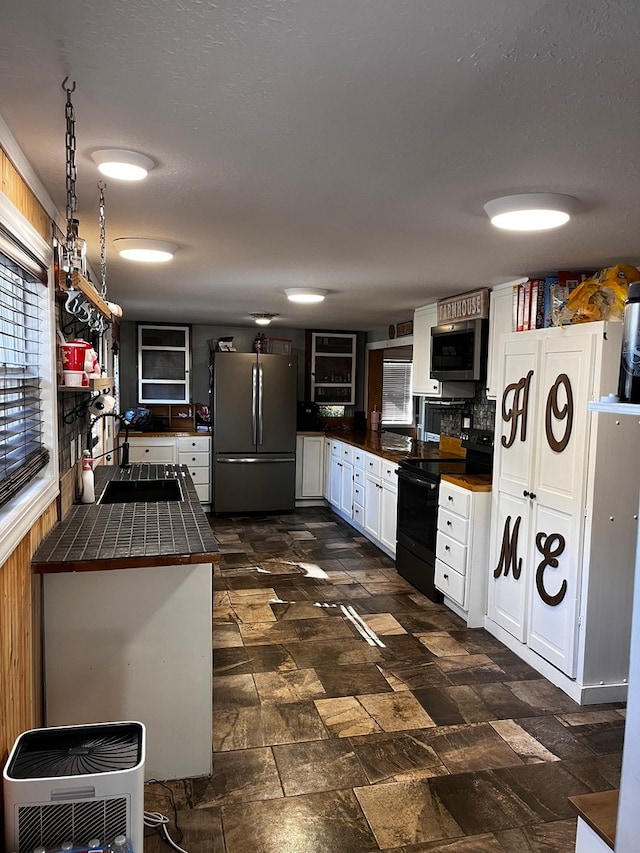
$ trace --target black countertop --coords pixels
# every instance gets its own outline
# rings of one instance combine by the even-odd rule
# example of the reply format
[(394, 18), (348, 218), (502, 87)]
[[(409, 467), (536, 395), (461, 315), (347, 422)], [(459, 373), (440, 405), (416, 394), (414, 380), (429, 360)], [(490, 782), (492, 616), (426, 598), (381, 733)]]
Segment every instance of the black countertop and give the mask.
[(124, 469), (114, 466), (98, 466), (95, 472), (95, 493), (98, 500), (109, 480), (133, 480), (180, 479), (184, 500), (147, 503), (91, 504), (74, 504), (63, 520), (52, 529), (32, 558), (32, 570), (37, 573), (69, 571), (90, 571), (151, 566), (213, 562), (219, 560), (219, 550), (186, 466), (139, 463)]

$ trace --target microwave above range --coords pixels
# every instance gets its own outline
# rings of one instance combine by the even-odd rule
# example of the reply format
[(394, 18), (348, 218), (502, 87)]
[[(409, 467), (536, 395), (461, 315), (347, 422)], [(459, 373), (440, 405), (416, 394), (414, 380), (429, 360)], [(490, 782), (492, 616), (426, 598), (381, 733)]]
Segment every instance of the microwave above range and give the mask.
[(439, 325), (431, 327), (431, 378), (443, 381), (484, 381), (486, 374), (488, 343), (488, 319), (475, 319)]

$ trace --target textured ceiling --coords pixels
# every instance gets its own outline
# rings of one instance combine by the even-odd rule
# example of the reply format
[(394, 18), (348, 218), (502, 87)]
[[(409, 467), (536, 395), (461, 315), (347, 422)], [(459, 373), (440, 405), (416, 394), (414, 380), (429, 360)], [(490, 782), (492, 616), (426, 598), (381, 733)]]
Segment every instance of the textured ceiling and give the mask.
[[(94, 269), (98, 269), (97, 172), (89, 154), (97, 148), (126, 147), (149, 155), (159, 164), (145, 182), (131, 186), (107, 180), (107, 237), (148, 236), (178, 242), (180, 249), (171, 265), (139, 267), (120, 260), (108, 244), (108, 297), (123, 304), (126, 318), (245, 325), (250, 311), (279, 313), (275, 326), (368, 329), (410, 317), (413, 308), (436, 298), (530, 274), (557, 270), (597, 268), (621, 260), (639, 263), (640, 68), (638, 0), (235, 0), (64, 0), (3, 0), (0, 35), (0, 114), (61, 212), (65, 203), (63, 78), (76, 81), (79, 217)], [(582, 211), (564, 229), (544, 234), (515, 235), (493, 230), (481, 207), (485, 201), (507, 193), (557, 191), (579, 197)], [(331, 292), (323, 305), (309, 309), (286, 303), (284, 287), (319, 286)]]

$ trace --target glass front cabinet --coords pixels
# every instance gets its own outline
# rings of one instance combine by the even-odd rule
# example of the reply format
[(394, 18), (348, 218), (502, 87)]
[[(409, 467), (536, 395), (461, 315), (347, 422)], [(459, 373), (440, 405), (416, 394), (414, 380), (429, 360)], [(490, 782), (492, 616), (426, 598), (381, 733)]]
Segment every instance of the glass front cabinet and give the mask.
[(186, 403), (190, 401), (190, 330), (188, 326), (158, 326), (138, 324), (138, 403)]
[(312, 332), (311, 337), (311, 399), (319, 405), (355, 405), (356, 334), (346, 333)]

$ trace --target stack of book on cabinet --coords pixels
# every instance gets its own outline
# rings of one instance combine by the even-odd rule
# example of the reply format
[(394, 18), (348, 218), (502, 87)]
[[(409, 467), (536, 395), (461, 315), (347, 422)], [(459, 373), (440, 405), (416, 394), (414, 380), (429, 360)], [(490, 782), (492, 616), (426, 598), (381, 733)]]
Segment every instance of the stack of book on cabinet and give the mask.
[(527, 282), (513, 286), (513, 331), (525, 331), (558, 325), (562, 325), (561, 312), (572, 290), (589, 277), (590, 273), (581, 273), (566, 271), (561, 271), (554, 275), (550, 275), (544, 278), (531, 278)]

